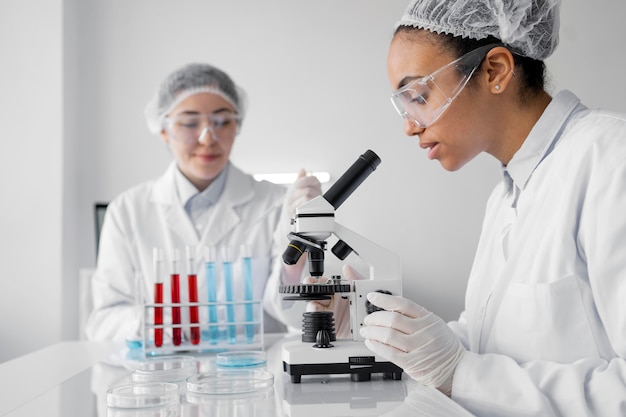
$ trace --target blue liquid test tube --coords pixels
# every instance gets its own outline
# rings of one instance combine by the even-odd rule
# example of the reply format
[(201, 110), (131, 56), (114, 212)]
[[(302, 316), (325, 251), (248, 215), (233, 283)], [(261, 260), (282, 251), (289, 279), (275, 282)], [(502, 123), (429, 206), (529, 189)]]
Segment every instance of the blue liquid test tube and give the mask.
[[(243, 265), (244, 289), (245, 313), (245, 322), (254, 322), (254, 307), (252, 303), (253, 299), (253, 289), (252, 266), (252, 261), (250, 248), (246, 245), (241, 245), (241, 257)], [(247, 343), (252, 343), (254, 340), (255, 328), (254, 324), (247, 324), (244, 329)]]
[[(235, 323), (235, 308), (233, 303), (234, 299), (233, 294), (233, 266), (231, 249), (227, 247), (223, 247), (223, 272), (226, 303), (226, 313), (227, 323)], [(231, 345), (236, 343), (236, 325), (232, 324), (229, 324), (227, 328), (228, 330), (228, 341)]]
[(217, 305), (216, 306), (217, 298), (216, 265), (216, 247), (205, 247), (205, 271), (207, 287), (207, 294), (209, 306), (208, 305), (209, 328), (209, 339), (211, 344), (218, 344), (219, 335)]

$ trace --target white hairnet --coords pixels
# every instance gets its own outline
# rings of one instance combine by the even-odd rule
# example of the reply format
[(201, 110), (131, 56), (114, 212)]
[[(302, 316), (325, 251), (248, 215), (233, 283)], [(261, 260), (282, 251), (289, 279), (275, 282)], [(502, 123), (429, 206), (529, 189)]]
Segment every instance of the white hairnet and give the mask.
[(499, 39), (517, 53), (538, 60), (543, 60), (552, 54), (558, 43), (559, 33), (559, 16), (560, 0), (412, 0), (396, 26), (411, 26), (435, 32), (479, 40), (491, 36)]
[(191, 63), (173, 72), (162, 82), (154, 96), (145, 108), (145, 115), (149, 130), (157, 135), (162, 129), (164, 120), (170, 111), (189, 96), (200, 93), (212, 93), (220, 96), (230, 103), (243, 119), (245, 108), (245, 94), (232, 80), (226, 73), (217, 68), (207, 64)]

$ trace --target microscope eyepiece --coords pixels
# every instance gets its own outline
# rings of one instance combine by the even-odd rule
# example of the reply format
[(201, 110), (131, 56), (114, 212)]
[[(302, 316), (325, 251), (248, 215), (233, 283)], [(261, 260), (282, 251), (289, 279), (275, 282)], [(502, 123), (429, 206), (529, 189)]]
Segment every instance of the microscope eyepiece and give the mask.
[(336, 210), (367, 177), (374, 171), (381, 162), (381, 160), (375, 152), (368, 150), (358, 158), (353, 164), (335, 183), (323, 196)]

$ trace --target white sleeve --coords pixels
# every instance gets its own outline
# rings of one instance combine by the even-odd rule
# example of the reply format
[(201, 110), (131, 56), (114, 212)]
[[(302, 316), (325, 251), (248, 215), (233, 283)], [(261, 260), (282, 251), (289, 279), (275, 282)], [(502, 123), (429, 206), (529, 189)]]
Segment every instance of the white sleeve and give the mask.
[(601, 359), (582, 359), (570, 364), (563, 364), (545, 361), (534, 361), (523, 364), (519, 364), (509, 357), (495, 354), (478, 354), (467, 351), (457, 366), (453, 382), (452, 399), (473, 413), (482, 417), (495, 416), (515, 417), (520, 416), (591, 416), (595, 417), (624, 415), (626, 408), (626, 362), (621, 357), (609, 361)]
[(130, 239), (124, 227), (119, 205), (114, 200), (107, 209), (100, 240), (97, 268), (93, 278), (92, 285), (93, 309), (86, 324), (85, 332), (88, 340), (113, 340), (122, 341), (129, 337), (135, 337), (139, 335), (141, 323), (135, 304), (134, 293), (134, 272), (136, 268), (133, 264), (130, 246)]
[(533, 360), (520, 364), (505, 355), (466, 353), (457, 368), (453, 380), (452, 398), (476, 414), (483, 416), (501, 415), (512, 416), (626, 416), (626, 297), (626, 161), (617, 153), (597, 163), (600, 168), (591, 173), (582, 200), (584, 207), (581, 212), (578, 239), (581, 258), (585, 260), (594, 303), (602, 326), (592, 330), (599, 335), (596, 341), (600, 356), (584, 358), (568, 363), (560, 363), (542, 360)]

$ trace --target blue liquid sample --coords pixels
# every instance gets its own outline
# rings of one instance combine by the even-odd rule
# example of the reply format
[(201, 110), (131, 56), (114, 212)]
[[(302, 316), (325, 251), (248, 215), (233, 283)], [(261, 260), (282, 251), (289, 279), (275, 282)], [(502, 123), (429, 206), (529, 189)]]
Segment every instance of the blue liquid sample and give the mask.
[(228, 352), (217, 354), (216, 363), (218, 368), (242, 368), (261, 367), (266, 365), (266, 354), (262, 351), (242, 351), (238, 352)]
[[(223, 264), (224, 280), (226, 303), (227, 301), (226, 310), (227, 322), (230, 323), (235, 323), (235, 308), (233, 302), (233, 279), (232, 262), (228, 261), (224, 261)], [(228, 325), (228, 338), (230, 344), (236, 344), (236, 326), (234, 325)]]
[[(215, 262), (205, 262), (207, 286), (208, 300), (209, 303), (217, 303), (216, 282), (216, 269)], [(209, 339), (211, 344), (217, 344), (219, 337), (217, 306), (213, 304), (208, 306), (209, 324)]]
[[(245, 318), (246, 322), (254, 322), (254, 307), (252, 303), (253, 297), (252, 261), (251, 257), (243, 257), (244, 291), (244, 300), (248, 302), (245, 305)], [(245, 334), (247, 343), (252, 343), (254, 339), (255, 328), (254, 324), (247, 324), (245, 327)]]

